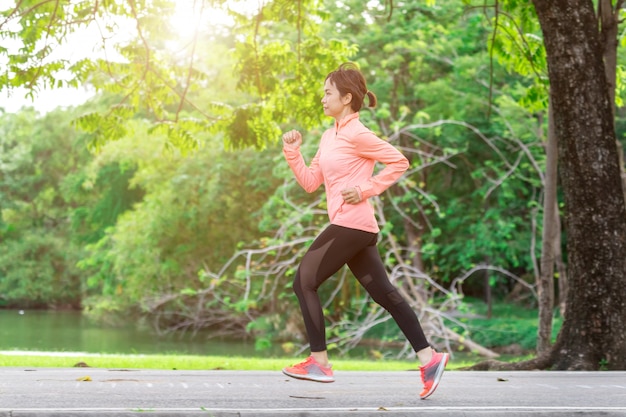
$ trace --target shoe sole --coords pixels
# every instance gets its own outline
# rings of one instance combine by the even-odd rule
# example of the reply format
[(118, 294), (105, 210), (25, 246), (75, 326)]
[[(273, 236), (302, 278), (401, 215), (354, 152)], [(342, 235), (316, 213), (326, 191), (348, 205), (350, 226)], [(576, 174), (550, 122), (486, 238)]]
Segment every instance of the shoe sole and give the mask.
[(284, 369), (281, 371), (286, 375), (293, 378), (303, 380), (307, 380), (315, 382), (327, 383), (331, 383), (335, 381), (333, 377), (317, 375), (303, 375), (290, 373)]
[(434, 393), (434, 392), (438, 386), (444, 372), (444, 371), (449, 359), (449, 354), (445, 353), (444, 354), (444, 358), (440, 363), (437, 369), (433, 384), (430, 389), (425, 395), (421, 396), (422, 400), (427, 398)]

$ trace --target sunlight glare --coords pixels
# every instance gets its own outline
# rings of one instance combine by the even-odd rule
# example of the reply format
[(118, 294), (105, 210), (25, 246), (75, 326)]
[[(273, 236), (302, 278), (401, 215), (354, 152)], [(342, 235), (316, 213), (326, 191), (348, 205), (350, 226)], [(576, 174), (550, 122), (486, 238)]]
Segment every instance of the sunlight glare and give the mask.
[(227, 0), (220, 6), (209, 6), (207, 1), (197, 0), (180, 0), (176, 2), (175, 11), (169, 19), (169, 23), (174, 31), (178, 34), (181, 39), (189, 39), (194, 36), (196, 32), (206, 25), (217, 27), (228, 27), (234, 24), (232, 17), (228, 15), (228, 10), (232, 10), (238, 13), (251, 16), (257, 13), (264, 4), (264, 0)]
[(201, 21), (206, 12), (202, 7), (203, 2), (199, 2), (190, 0), (177, 1), (174, 13), (169, 18), (169, 23), (173, 30), (183, 39), (187, 39), (193, 36), (198, 29)]

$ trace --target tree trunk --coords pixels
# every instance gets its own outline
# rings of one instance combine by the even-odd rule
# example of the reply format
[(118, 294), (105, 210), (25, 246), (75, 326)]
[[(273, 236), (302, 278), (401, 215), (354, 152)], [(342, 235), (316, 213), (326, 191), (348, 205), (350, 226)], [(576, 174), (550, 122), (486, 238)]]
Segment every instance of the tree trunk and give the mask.
[(542, 28), (547, 54), (551, 104), (554, 110), (554, 125), (558, 143), (560, 175), (565, 199), (569, 289), (567, 303), (568, 313), (552, 353), (556, 369), (595, 370), (603, 366), (609, 369), (626, 369), (626, 239), (626, 205), (623, 197), (610, 98), (603, 60), (603, 50), (592, 1), (588, 0), (532, 0)]
[[(609, 97), (612, 105), (612, 113), (614, 119), (616, 112), (615, 95), (616, 83), (617, 61), (618, 35), (619, 13), (623, 4), (623, 0), (619, 0), (613, 8), (612, 0), (600, 0), (598, 3), (598, 16), (600, 23), (600, 29), (601, 39), (603, 46), (603, 55), (606, 77), (607, 77)], [(616, 142), (622, 181), (622, 190), (626, 201), (626, 172), (624, 168), (623, 149), (620, 142), (616, 138)]]
[(557, 141), (555, 133), (552, 106), (549, 104), (548, 115), (548, 132), (546, 144), (546, 170), (544, 178), (544, 194), (542, 247), (540, 273), (537, 285), (539, 305), (539, 320), (537, 340), (537, 354), (548, 352), (551, 346), (552, 326), (554, 302), (554, 275), (556, 248), (560, 241), (558, 225), (557, 180)]
[(559, 234), (559, 241), (555, 248), (555, 252), (556, 268), (558, 275), (559, 301), (560, 314), (562, 318), (566, 318), (567, 306), (568, 282), (567, 276), (566, 264), (563, 258), (561, 247), (561, 238), (560, 238), (562, 230), (560, 216), (559, 214), (557, 218)]

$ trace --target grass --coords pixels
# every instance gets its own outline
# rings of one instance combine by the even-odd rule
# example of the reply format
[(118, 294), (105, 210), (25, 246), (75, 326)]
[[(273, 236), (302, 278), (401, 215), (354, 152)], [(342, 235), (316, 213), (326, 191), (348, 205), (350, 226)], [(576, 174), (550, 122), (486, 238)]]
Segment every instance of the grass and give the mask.
[[(292, 357), (286, 358), (270, 358), (176, 355), (122, 355), (69, 353), (55, 354), (20, 352), (0, 352), (0, 367), (51, 368), (62, 368), (73, 367), (81, 361), (91, 367), (113, 369), (148, 369), (171, 370), (208, 370), (279, 371), (285, 366), (298, 361)], [(343, 371), (397, 371), (416, 370), (418, 366), (418, 361), (397, 360), (332, 359), (334, 368)], [(447, 369), (454, 370), (468, 366), (476, 362), (476, 358), (470, 359), (455, 356), (450, 362)]]
[[(2, 351), (0, 355), (0, 367), (39, 368), (67, 368), (74, 367), (79, 363), (84, 363), (90, 367), (110, 369), (141, 369), (164, 370), (226, 370), (249, 371), (280, 371), (283, 367), (297, 362), (299, 358), (290, 357), (278, 358), (263, 358), (257, 357), (227, 356), (166, 355), (108, 354), (89, 354), (77, 352), (52, 353), (40, 352), (20, 352)], [(331, 358), (334, 368), (343, 371), (398, 371), (417, 370), (419, 366), (417, 360), (375, 359), (355, 359)], [(449, 363), (446, 370), (459, 370), (470, 366), (485, 359), (474, 355), (459, 353), (455, 353)], [(515, 361), (528, 358), (526, 357), (504, 356), (497, 359), (504, 361)]]

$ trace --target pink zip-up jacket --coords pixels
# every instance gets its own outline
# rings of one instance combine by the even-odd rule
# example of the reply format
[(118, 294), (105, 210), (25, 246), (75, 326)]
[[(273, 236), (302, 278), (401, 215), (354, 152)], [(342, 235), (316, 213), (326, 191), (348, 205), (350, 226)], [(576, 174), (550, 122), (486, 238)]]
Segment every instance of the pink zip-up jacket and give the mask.
[[(308, 168), (299, 150), (283, 146), (283, 153), (298, 182), (304, 190), (310, 193), (317, 190), (323, 182), (326, 191), (327, 209), (331, 224), (376, 233), (380, 230), (373, 209), (367, 198), (379, 195), (399, 179), (409, 166), (408, 159), (392, 145), (378, 137), (361, 123), (358, 112), (346, 116), (333, 127), (325, 131), (322, 136), (318, 150)], [(341, 191), (351, 187), (358, 187), (362, 200), (357, 204), (349, 204), (344, 202)], [(376, 161), (386, 164), (384, 168), (374, 176), (374, 169)]]

